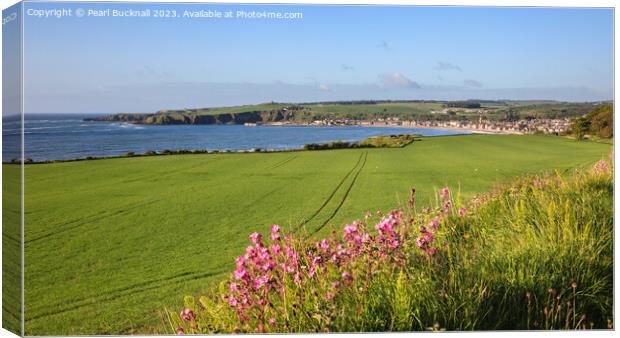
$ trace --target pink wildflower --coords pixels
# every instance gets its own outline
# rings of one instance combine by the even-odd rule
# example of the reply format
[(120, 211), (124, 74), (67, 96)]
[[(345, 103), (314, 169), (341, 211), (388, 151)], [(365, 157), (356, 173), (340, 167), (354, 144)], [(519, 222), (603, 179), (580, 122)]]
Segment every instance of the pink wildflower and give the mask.
[(269, 325), (273, 326), (276, 322), (275, 318), (270, 318), (268, 321)]
[(467, 209), (465, 208), (460, 208), (459, 210), (459, 214), (462, 218), (463, 217), (467, 214)]
[(176, 330), (176, 334), (179, 335), (183, 335), (184, 333), (184, 329), (180, 327), (179, 326)]
[(195, 320), (195, 315), (193, 311), (191, 309), (187, 308), (185, 308), (185, 309), (181, 311), (180, 316), (181, 319), (185, 321)]
[(255, 232), (249, 236), (249, 237), (251, 241), (255, 244), (258, 244), (262, 238), (263, 236), (262, 234)]
[(449, 195), (449, 189), (446, 187), (444, 187), (441, 191), (441, 197), (444, 198), (448, 197)]
[(357, 232), (357, 226), (354, 224), (349, 224), (351, 225), (346, 225), (344, 228), (345, 235), (350, 235)]
[(318, 243), (318, 247), (322, 252), (326, 252), (329, 248), (329, 243), (325, 238)]
[(389, 248), (392, 249), (397, 249), (400, 245), (400, 241), (397, 239), (396, 239), (392, 240), (392, 241), (388, 243)]
[(361, 237), (362, 242), (365, 243), (369, 243), (367, 242), (371, 241), (371, 238), (370, 234), (366, 233)]
[(267, 284), (269, 280), (269, 276), (267, 275), (263, 275), (263, 276), (256, 278), (253, 283), (253, 287), (258, 290), (266, 284)]
[(422, 249), (425, 246), (426, 242), (425, 242), (423, 237), (420, 237), (416, 238), (416, 246)]
[(432, 248), (432, 244), (434, 243), (435, 239), (433, 231), (422, 228), (420, 236), (416, 238), (416, 246), (421, 249), (426, 253), (430, 253), (429, 252)]
[(270, 235), (271, 240), (276, 241), (280, 240), (280, 228), (278, 225), (274, 224), (273, 226), (272, 224), (271, 231), (272, 232)]
[(309, 271), (308, 273), (309, 277), (314, 277), (316, 274), (316, 267), (314, 266), (310, 266)]
[(302, 283), (301, 282), (301, 277), (299, 272), (297, 272), (296, 274), (295, 272), (293, 279), (296, 284)]
[(361, 246), (363, 241), (362, 242), (362, 238), (361, 236), (356, 234), (353, 238), (353, 242), (358, 246)]
[(336, 252), (337, 255), (342, 256), (340, 255), (345, 255), (347, 252), (345, 248), (344, 248), (339, 242), (336, 247), (337, 251)]
[(353, 279), (351, 275), (347, 272), (343, 272), (341, 275), (342, 278), (346, 285), (351, 283)]
[(246, 255), (249, 256), (244, 258), (248, 259), (247, 258), (254, 255), (255, 253), (255, 248), (252, 246), (248, 246), (246, 249)]
[(244, 279), (247, 275), (247, 273), (246, 269), (242, 267), (238, 267), (234, 272), (234, 278), (238, 280)]

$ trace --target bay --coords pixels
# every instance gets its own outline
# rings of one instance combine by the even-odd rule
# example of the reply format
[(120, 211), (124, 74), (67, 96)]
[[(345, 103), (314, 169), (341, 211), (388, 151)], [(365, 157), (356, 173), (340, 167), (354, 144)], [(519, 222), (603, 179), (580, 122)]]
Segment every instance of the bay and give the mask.
[[(255, 149), (274, 150), (301, 149), (307, 143), (324, 143), (332, 141), (359, 141), (372, 136), (398, 134), (420, 134), (426, 136), (449, 135), (470, 133), (465, 131), (418, 128), (344, 126), (258, 126), (254, 127), (239, 125), (142, 125), (112, 122), (87, 122), (82, 119), (94, 115), (68, 114), (27, 114), (24, 120), (25, 158), (30, 158), (35, 161), (62, 160), (90, 157), (105, 157), (122, 155), (128, 152), (143, 153), (147, 151), (180, 150), (225, 150), (234, 151)], [(3, 163), (20, 157), (19, 143), (20, 135), (20, 120), (3, 118)]]

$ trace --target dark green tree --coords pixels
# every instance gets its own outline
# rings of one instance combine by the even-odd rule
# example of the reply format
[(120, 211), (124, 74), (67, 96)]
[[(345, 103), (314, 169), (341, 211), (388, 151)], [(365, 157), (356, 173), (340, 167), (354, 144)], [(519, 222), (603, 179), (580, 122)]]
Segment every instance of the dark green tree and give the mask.
[(590, 130), (590, 126), (591, 124), (588, 118), (584, 117), (579, 117), (581, 118), (577, 118), (573, 121), (572, 128), (572, 132), (576, 139), (577, 140), (583, 140), (586, 134), (588, 134)]

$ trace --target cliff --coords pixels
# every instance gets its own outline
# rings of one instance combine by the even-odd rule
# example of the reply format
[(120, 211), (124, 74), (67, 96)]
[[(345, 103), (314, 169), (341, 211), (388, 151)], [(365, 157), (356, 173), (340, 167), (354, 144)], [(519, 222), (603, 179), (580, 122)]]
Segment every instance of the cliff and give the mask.
[(262, 111), (252, 111), (236, 113), (206, 114), (202, 113), (182, 112), (163, 112), (151, 114), (116, 114), (92, 118), (87, 118), (83, 120), (87, 121), (127, 122), (138, 124), (162, 125), (181, 124), (199, 125), (218, 124), (233, 124), (256, 123), (286, 121), (294, 119), (295, 113), (283, 109), (282, 110)]

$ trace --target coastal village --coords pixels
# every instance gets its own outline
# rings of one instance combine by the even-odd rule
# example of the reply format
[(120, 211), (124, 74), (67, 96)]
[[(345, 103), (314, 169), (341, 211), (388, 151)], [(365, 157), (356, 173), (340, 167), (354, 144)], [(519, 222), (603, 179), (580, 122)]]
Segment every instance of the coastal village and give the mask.
[[(261, 125), (294, 125), (317, 126), (353, 126), (376, 127), (426, 128), (451, 129), (458, 129), (489, 133), (520, 134), (561, 134), (570, 131), (571, 120), (567, 118), (563, 119), (525, 119), (514, 121), (491, 121), (479, 119), (477, 122), (466, 120), (432, 121), (401, 120), (397, 118), (388, 118), (386, 119), (365, 120), (343, 119), (322, 119), (303, 124), (288, 121), (265, 123)], [(246, 123), (245, 126), (256, 126), (256, 123)]]

